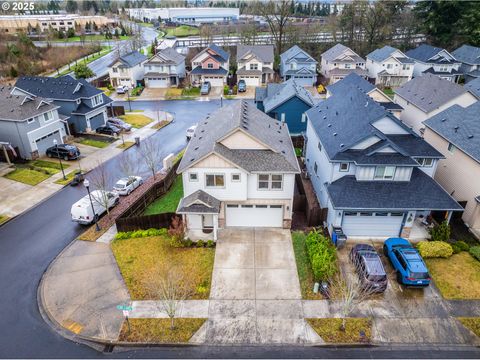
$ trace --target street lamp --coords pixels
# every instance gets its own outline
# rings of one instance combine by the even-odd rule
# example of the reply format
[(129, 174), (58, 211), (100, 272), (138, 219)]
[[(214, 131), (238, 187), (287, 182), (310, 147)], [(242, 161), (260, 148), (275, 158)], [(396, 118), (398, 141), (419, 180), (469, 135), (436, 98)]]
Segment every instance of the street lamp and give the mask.
[(90, 184), (87, 178), (83, 182), (83, 184), (87, 190), (91, 206), (93, 213), (93, 218), (95, 223), (96, 229), (96, 231), (100, 231), (100, 227), (98, 223), (97, 218), (92, 200), (90, 191), (89, 186)]
[(129, 94), (129, 90), (127, 87), (127, 92), (126, 90), (129, 107), (129, 111), (131, 112), (132, 111), (131, 107), (131, 103)]
[(59, 154), (58, 147), (58, 143), (56, 139), (53, 140), (54, 147), (55, 145), (56, 152), (58, 156), (62, 173), (63, 175), (63, 179), (66, 180), (66, 178), (62, 162), (60, 152)]

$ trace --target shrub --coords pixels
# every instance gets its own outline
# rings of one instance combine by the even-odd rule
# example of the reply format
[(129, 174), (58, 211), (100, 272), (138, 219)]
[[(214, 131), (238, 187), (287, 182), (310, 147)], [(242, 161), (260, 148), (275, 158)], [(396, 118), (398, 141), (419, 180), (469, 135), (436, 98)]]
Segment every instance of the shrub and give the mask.
[(307, 252), (314, 276), (315, 280), (320, 281), (328, 280), (330, 278), (334, 275), (337, 269), (336, 264), (336, 251), (329, 239), (323, 235), (315, 231), (311, 231), (306, 238), (306, 244)]
[(451, 230), (450, 226), (447, 221), (445, 221), (440, 224), (436, 225), (430, 230), (430, 234), (432, 238), (432, 241), (439, 241), (448, 242), (450, 239)]
[(448, 258), (453, 254), (453, 250), (451, 245), (446, 242), (442, 241), (421, 241), (417, 246), (419, 252), (422, 257), (427, 258)]
[(457, 254), (461, 252), (463, 250), (460, 248), (461, 247), (456, 244), (458, 243), (452, 243), (451, 245), (453, 252), (453, 254)]
[(196, 244), (196, 246), (200, 248), (205, 246), (205, 242), (202, 240), (198, 240)]
[(470, 247), (469, 252), (473, 257), (479, 261), (480, 261), (480, 246), (472, 246), (474, 247)]
[(470, 247), (471, 246), (464, 241), (461, 240), (454, 243), (457, 247), (459, 247), (461, 251), (469, 251)]
[(230, 89), (228, 85), (225, 85), (223, 90), (223, 94), (226, 95), (228, 95), (229, 91), (229, 89)]
[(211, 248), (215, 247), (215, 242), (212, 240), (208, 240), (206, 243), (206, 247), (209, 248)]
[(186, 239), (184, 242), (184, 246), (187, 247), (192, 247), (194, 243), (191, 239)]
[(115, 239), (118, 240), (133, 238), (138, 238), (154, 236), (162, 236), (167, 234), (168, 230), (165, 228), (158, 229), (152, 228), (145, 230), (140, 230), (125, 232), (119, 232), (115, 235)]

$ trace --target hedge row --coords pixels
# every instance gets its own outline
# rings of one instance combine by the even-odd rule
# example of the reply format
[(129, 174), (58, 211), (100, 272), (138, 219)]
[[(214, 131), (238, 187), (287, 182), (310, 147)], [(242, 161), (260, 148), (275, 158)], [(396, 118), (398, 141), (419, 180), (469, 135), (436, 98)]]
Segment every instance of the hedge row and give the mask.
[(329, 239), (323, 235), (315, 231), (311, 231), (308, 235), (305, 242), (306, 244), (307, 254), (309, 258), (315, 281), (325, 281), (331, 278), (337, 270), (336, 261), (336, 250)]
[(446, 242), (442, 241), (422, 241), (418, 243), (417, 248), (420, 254), (424, 258), (448, 258), (453, 254), (453, 250), (451, 245)]
[(115, 239), (118, 240), (133, 238), (138, 238), (156, 236), (160, 236), (165, 235), (168, 233), (168, 229), (164, 228), (159, 229), (151, 228), (152, 229), (144, 230), (140, 230), (124, 232), (119, 232), (115, 235)]
[(479, 261), (480, 261), (480, 246), (472, 246), (474, 247), (470, 247), (469, 252), (473, 257)]

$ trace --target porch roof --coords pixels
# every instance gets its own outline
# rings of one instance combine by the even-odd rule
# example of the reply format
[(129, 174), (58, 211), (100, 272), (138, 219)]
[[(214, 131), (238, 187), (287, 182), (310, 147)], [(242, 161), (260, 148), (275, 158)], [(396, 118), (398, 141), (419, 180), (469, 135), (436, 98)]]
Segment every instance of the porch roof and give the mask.
[(183, 198), (180, 202), (177, 209), (177, 213), (182, 214), (193, 214), (197, 213), (206, 214), (218, 214), (220, 211), (220, 207), (221, 201), (202, 190), (198, 190), (193, 193)]

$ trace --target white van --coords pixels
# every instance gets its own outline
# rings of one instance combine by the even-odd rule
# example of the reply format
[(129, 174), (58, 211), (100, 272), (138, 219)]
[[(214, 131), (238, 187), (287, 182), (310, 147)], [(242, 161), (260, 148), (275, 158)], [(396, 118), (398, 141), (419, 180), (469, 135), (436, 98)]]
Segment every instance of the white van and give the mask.
[(108, 201), (108, 207), (109, 209), (113, 207), (118, 204), (119, 200), (119, 195), (116, 193), (108, 191), (104, 192), (101, 190), (95, 190), (91, 192), (92, 203), (95, 213), (93, 212), (91, 203), (88, 194), (81, 199), (72, 205), (71, 210), (71, 215), (72, 221), (77, 222), (81, 224), (86, 225), (93, 223), (95, 219), (95, 217), (99, 218), (106, 210), (103, 204), (103, 194), (107, 195)]

